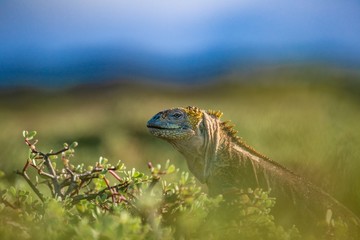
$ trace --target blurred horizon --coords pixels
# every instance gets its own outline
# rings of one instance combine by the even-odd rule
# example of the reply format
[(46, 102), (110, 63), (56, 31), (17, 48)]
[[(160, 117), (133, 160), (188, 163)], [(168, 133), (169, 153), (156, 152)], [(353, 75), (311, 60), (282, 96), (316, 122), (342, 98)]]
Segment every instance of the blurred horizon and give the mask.
[(26, 86), (45, 87), (74, 86), (79, 84), (98, 83), (117, 81), (145, 80), (151, 82), (166, 83), (170, 82), (183, 84), (204, 83), (227, 74), (284, 65), (315, 65), (343, 69), (358, 70), (360, 66), (360, 3), (354, 0), (344, 1), (313, 1), (289, 2), (282, 0), (269, 2), (253, 1), (236, 1), (218, 2), (214, 1), (168, 2), (158, 0), (147, 3), (136, 1), (131, 2), (110, 0), (105, 2), (91, 1), (72, 1), (50, 2), (42, 0), (31, 1), (5, 0), (0, 3), (0, 88)]

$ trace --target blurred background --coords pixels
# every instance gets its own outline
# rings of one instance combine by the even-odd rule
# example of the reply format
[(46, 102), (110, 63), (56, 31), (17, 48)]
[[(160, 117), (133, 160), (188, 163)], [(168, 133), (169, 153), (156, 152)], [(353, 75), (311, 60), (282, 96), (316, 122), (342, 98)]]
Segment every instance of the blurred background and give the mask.
[(287, 1), (283, 0), (265, 1), (148, 1), (88, 1), (2, 0), (0, 4), (0, 170), (4, 172), (3, 180), (21, 184), (21, 180), (13, 172), (25, 163), (28, 151), (21, 136), (22, 130), (38, 130), (39, 150), (61, 149), (63, 142), (79, 141), (75, 163), (94, 163), (101, 155), (116, 163), (119, 158), (130, 167), (146, 169), (146, 162), (164, 163), (168, 158), (182, 170), (187, 169), (184, 159), (167, 143), (153, 137), (146, 131), (146, 121), (159, 111), (170, 107), (194, 105), (206, 109), (223, 110), (225, 120), (232, 120), (243, 139), (260, 152), (279, 162), (325, 189), (355, 212), (360, 215), (360, 147), (360, 3), (356, 0)]

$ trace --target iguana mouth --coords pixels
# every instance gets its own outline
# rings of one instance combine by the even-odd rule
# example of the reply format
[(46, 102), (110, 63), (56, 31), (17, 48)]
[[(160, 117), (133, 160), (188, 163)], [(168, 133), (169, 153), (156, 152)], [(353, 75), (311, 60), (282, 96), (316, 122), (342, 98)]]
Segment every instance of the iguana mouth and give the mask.
[(152, 125), (147, 125), (147, 128), (159, 129), (164, 130), (175, 130), (180, 128), (181, 127), (175, 128), (168, 128)]

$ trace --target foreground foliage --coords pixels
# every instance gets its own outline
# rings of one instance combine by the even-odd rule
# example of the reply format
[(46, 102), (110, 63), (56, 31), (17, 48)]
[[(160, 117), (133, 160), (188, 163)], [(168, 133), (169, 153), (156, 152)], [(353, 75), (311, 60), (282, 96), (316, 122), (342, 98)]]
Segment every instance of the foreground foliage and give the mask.
[(285, 229), (275, 224), (271, 211), (276, 200), (260, 189), (241, 191), (238, 200), (230, 204), (223, 201), (222, 197), (210, 198), (196, 185), (195, 179), (190, 177), (187, 172), (180, 173), (168, 162), (164, 167), (148, 163), (149, 174), (140, 172), (135, 169), (128, 170), (120, 161), (113, 166), (106, 158), (101, 157), (94, 165), (86, 167), (82, 164), (76, 166), (71, 163), (77, 143), (69, 144), (64, 144), (64, 148), (56, 152), (43, 153), (36, 148), (35, 132), (24, 132), (25, 143), (29, 146), (29, 154), (23, 169), (16, 172), (22, 176), (30, 187), (32, 192), (20, 188), (1, 186), (0, 197), (0, 235), (2, 239), (66, 239), (171, 239), (175, 238), (204, 239), (232, 238), (255, 239), (300, 239), (300, 235), (295, 227), (289, 229)]

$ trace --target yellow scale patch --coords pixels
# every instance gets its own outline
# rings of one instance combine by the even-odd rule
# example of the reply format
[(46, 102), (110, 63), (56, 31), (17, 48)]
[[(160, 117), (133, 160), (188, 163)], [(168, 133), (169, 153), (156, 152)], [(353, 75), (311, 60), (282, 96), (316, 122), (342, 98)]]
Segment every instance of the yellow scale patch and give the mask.
[(200, 121), (201, 121), (203, 113), (202, 112), (199, 108), (191, 106), (189, 106), (184, 109), (188, 116), (189, 116), (189, 120), (193, 129), (195, 129)]

